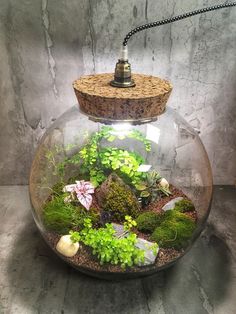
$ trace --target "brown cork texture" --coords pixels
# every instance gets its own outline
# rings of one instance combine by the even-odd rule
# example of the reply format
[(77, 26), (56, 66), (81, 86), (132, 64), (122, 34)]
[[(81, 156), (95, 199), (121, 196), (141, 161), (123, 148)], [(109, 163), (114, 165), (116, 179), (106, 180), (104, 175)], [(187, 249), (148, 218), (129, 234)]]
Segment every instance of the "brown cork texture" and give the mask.
[(157, 77), (140, 74), (133, 74), (132, 77), (135, 80), (136, 86), (128, 88), (118, 88), (110, 86), (109, 82), (113, 79), (113, 74), (104, 73), (106, 74), (100, 74), (84, 76), (74, 82), (73, 85), (81, 110), (86, 114), (92, 117), (119, 120), (135, 120), (152, 118), (158, 116), (165, 110), (166, 104), (172, 89), (172, 85), (167, 81)]

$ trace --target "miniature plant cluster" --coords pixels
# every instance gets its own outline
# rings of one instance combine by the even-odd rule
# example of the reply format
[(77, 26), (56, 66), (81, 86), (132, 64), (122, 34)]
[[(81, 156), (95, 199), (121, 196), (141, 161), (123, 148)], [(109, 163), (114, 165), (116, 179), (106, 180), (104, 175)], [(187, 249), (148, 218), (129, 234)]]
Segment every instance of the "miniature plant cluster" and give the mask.
[[(120, 238), (114, 237), (115, 231), (112, 225), (107, 223), (105, 226), (97, 229), (92, 228), (92, 224), (90, 219), (86, 218), (84, 221), (84, 225), (83, 229), (79, 232), (71, 232), (71, 237), (72, 241), (76, 243), (80, 241), (92, 249), (92, 254), (96, 255), (100, 261), (101, 264), (108, 263), (115, 265), (120, 264), (122, 268), (129, 267), (140, 264), (144, 261), (144, 251), (141, 250), (135, 247), (136, 239), (137, 237), (135, 233), (129, 232), (128, 237)], [(127, 220), (126, 224), (129, 230), (134, 224), (131, 217), (127, 216)]]
[(185, 214), (185, 213), (190, 211), (194, 211), (194, 206), (190, 201), (186, 200), (181, 200), (175, 204), (174, 208), (165, 212), (158, 213), (154, 212), (145, 212), (139, 215), (137, 219), (137, 229), (140, 231), (151, 235), (151, 239), (159, 244), (162, 248), (169, 248), (171, 247), (177, 249), (186, 248), (191, 237), (195, 229), (196, 225), (192, 218)]
[[(151, 143), (140, 131), (132, 129), (121, 135), (112, 127), (104, 126), (101, 130), (92, 134), (83, 147), (76, 151), (76, 145), (69, 146), (65, 149), (67, 156), (62, 160), (57, 156), (63, 153), (63, 148), (55, 147), (55, 152), (49, 151), (46, 156), (58, 183), (49, 188), (51, 192), (42, 209), (42, 218), (46, 231), (60, 237), (55, 249), (61, 254), (70, 258), (80, 253), (80, 246), (86, 249), (88, 254), (94, 255), (96, 260), (102, 265), (114, 265), (123, 268), (141, 267), (154, 264), (158, 257), (158, 251), (170, 248), (174, 250), (181, 250), (187, 247), (196, 226), (196, 222), (189, 213), (195, 212), (194, 206), (186, 197), (174, 204), (173, 208), (167, 211), (159, 209), (160, 202), (165, 203), (174, 199), (175, 195), (172, 195), (172, 189), (167, 180), (154, 170), (149, 171), (143, 170), (148, 162), (140, 152), (127, 150), (122, 144), (125, 139), (130, 139), (142, 145), (147, 156), (152, 149)], [(73, 168), (73, 176), (70, 176), (70, 168)]]

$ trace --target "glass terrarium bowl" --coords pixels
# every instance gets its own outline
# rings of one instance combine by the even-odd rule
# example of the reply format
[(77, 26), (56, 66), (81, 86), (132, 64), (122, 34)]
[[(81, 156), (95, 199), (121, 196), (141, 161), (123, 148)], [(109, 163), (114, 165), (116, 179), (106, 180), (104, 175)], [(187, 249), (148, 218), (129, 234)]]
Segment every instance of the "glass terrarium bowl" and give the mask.
[[(30, 192), (34, 218), (41, 233), (48, 244), (62, 259), (80, 271), (98, 277), (109, 279), (123, 279), (149, 275), (172, 265), (191, 248), (203, 229), (209, 213), (212, 194), (212, 178), (210, 164), (204, 147), (197, 133), (173, 110), (169, 108), (154, 121), (145, 123), (115, 122), (107, 124), (91, 120), (75, 106), (61, 116), (44, 135), (38, 148), (32, 166), (30, 180)], [(65, 247), (59, 241), (66, 234), (65, 246), (69, 244), (69, 253), (63, 251)]]

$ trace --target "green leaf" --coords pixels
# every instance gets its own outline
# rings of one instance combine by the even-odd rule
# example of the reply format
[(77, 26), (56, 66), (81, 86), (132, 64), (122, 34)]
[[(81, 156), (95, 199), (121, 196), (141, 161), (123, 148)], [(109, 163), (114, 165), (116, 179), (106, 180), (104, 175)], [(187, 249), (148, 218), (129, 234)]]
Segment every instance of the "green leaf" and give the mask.
[(145, 198), (150, 196), (150, 193), (147, 191), (142, 191), (140, 194), (140, 196)]
[(114, 141), (116, 137), (114, 135), (110, 135), (107, 139), (109, 142), (113, 142)]
[(141, 184), (136, 185), (135, 187), (138, 191), (142, 191), (146, 189), (147, 187), (147, 185), (141, 183)]

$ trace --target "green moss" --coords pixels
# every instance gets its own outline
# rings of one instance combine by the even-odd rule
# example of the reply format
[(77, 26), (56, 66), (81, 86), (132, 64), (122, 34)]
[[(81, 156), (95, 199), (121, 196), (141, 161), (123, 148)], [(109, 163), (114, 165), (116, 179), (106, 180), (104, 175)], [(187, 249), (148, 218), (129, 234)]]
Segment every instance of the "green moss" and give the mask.
[(178, 201), (175, 205), (174, 210), (176, 210), (183, 213), (185, 212), (189, 212), (194, 211), (195, 208), (194, 207), (193, 203), (191, 201), (185, 199)]
[(152, 233), (155, 229), (161, 223), (163, 219), (163, 215), (150, 211), (146, 212), (145, 212), (139, 215), (136, 220), (137, 224), (137, 229), (142, 232)]
[(70, 230), (79, 229), (83, 228), (83, 223), (85, 218), (90, 218), (94, 224), (99, 220), (99, 216), (95, 209), (90, 208), (89, 212), (81, 206), (76, 206), (70, 203), (65, 203), (64, 200), (65, 194), (58, 196), (53, 196), (51, 200), (46, 203), (43, 209), (43, 220), (45, 227), (49, 230), (54, 231), (60, 234), (67, 234)]
[(152, 234), (151, 239), (156, 242), (157, 242), (160, 247), (167, 248), (171, 247), (177, 249), (185, 248), (188, 244), (188, 242), (192, 235), (195, 228), (195, 224), (193, 220), (184, 214), (174, 210), (169, 210), (171, 211), (166, 212), (164, 216), (163, 222), (156, 228)]
[(128, 215), (132, 217), (136, 217), (138, 213), (139, 209), (139, 204), (136, 198), (130, 189), (128, 187), (124, 185), (120, 185), (120, 184), (116, 182), (112, 182), (109, 187), (109, 190), (106, 196), (104, 203), (104, 208), (103, 206), (104, 211), (110, 212), (112, 216), (116, 220), (121, 222), (124, 221), (125, 216)]
[(186, 222), (184, 221), (188, 220), (193, 221), (190, 217), (183, 213), (179, 212), (175, 210), (169, 210), (165, 212), (163, 216), (163, 222), (171, 220), (180, 221)]

